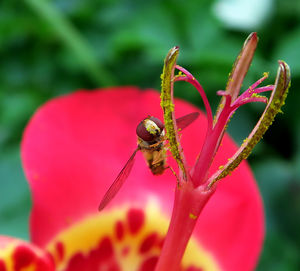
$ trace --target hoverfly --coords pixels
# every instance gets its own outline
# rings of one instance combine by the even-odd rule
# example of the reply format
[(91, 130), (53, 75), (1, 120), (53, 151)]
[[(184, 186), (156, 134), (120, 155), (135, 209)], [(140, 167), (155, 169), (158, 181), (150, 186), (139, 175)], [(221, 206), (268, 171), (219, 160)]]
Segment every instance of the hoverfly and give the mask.
[[(165, 171), (166, 167), (166, 160), (165, 135), (164, 124), (157, 117), (149, 116), (141, 121), (138, 125), (136, 130), (138, 146), (137, 147), (127, 162), (102, 199), (99, 206), (99, 211), (105, 208), (106, 205), (113, 199), (120, 189), (129, 175), (134, 164), (136, 152), (141, 150), (149, 168), (154, 175), (161, 175)], [(177, 119), (176, 120), (178, 130), (182, 130), (188, 126), (198, 118), (199, 114), (198, 112), (193, 112)]]

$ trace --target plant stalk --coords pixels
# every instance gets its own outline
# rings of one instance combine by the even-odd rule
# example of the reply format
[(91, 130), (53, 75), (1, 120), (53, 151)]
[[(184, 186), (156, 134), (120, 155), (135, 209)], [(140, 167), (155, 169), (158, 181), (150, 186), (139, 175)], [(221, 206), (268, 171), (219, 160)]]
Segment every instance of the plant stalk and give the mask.
[(180, 270), (182, 257), (183, 257), (185, 250), (199, 216), (202, 210), (215, 190), (204, 190), (204, 187), (194, 188), (192, 182), (188, 181), (189, 182), (184, 182), (178, 187), (176, 189), (174, 206), (170, 224), (162, 250), (155, 271), (161, 271), (170, 270), (175, 271)]

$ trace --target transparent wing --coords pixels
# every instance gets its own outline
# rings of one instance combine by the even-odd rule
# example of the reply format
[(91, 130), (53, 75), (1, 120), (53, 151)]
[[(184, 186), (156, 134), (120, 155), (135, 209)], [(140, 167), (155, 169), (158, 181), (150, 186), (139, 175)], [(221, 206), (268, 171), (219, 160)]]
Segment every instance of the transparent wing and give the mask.
[[(106, 193), (102, 199), (99, 206), (99, 211), (103, 210), (106, 206), (115, 196), (121, 188), (124, 183), (128, 177), (132, 169), (135, 159), (134, 159), (136, 154), (139, 149), (139, 146), (133, 153), (119, 174)], [(177, 119), (176, 118), (177, 128), (181, 130), (187, 127), (199, 117), (199, 113), (197, 112), (193, 112)]]
[(135, 161), (135, 156), (139, 148), (137, 148), (133, 153), (121, 171), (108, 190), (100, 202), (98, 210), (100, 211), (104, 209), (109, 202), (113, 199), (120, 189), (129, 175), (131, 171)]
[(185, 128), (191, 124), (193, 122), (199, 117), (199, 113), (198, 112), (194, 112), (189, 114), (188, 114), (177, 119), (176, 120), (177, 127), (180, 131), (181, 130)]

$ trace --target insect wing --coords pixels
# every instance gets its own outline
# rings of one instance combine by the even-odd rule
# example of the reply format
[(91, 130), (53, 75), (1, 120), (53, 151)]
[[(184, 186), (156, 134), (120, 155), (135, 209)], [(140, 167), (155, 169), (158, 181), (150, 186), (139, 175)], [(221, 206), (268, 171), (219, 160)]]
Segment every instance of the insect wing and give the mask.
[(198, 112), (195, 112), (188, 114), (177, 119), (176, 120), (177, 128), (180, 130), (182, 130), (187, 127), (192, 123), (199, 117), (199, 113)]
[(137, 148), (131, 156), (121, 171), (104, 196), (101, 201), (98, 209), (99, 211), (103, 210), (106, 206), (115, 196), (117, 194), (124, 183), (125, 181), (128, 177), (131, 171), (135, 161), (135, 156), (139, 148)]

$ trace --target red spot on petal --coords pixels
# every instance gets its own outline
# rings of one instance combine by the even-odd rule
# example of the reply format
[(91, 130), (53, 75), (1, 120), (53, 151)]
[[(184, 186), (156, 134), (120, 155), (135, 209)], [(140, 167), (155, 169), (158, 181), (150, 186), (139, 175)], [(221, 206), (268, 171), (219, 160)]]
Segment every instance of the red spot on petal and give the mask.
[(159, 241), (157, 243), (158, 247), (162, 249), (165, 239), (165, 237), (164, 237)]
[(184, 270), (187, 271), (203, 271), (203, 269), (198, 267), (191, 266), (186, 269)]
[(3, 262), (0, 258), (0, 271), (6, 271), (6, 267), (4, 261)]
[(136, 234), (141, 228), (143, 225), (145, 218), (144, 213), (142, 210), (138, 209), (130, 209), (127, 214), (127, 217), (129, 225), (129, 229), (132, 234)]
[(121, 271), (117, 262), (114, 256), (114, 251), (112, 242), (109, 237), (104, 237), (96, 248), (90, 251), (87, 255), (83, 255), (82, 253), (78, 253), (73, 256), (69, 262), (67, 269), (64, 271), (97, 271), (101, 270), (106, 271)]
[(121, 270), (116, 260), (117, 259), (112, 258), (104, 262), (99, 262), (95, 265), (93, 266), (89, 269), (84, 271), (117, 271), (121, 271)]
[(108, 271), (121, 271), (121, 270), (117, 263), (113, 264), (113, 265), (109, 267)]
[(14, 266), (14, 270), (17, 271), (18, 271), (27, 266), (34, 261), (36, 257), (34, 253), (29, 247), (25, 246), (17, 246), (13, 254)]
[(56, 242), (56, 250), (58, 255), (58, 259), (61, 261), (63, 260), (64, 256), (64, 246), (62, 242), (58, 242), (57, 244)]
[(34, 271), (47, 271), (54, 270), (54, 265), (49, 258), (38, 258), (35, 263), (35, 267)]
[(100, 256), (100, 260), (102, 260), (103, 261), (108, 259), (114, 255), (114, 252), (112, 242), (110, 238), (108, 237), (104, 237), (100, 243), (97, 250)]
[(157, 233), (153, 233), (147, 236), (146, 237), (143, 241), (141, 245), (139, 250), (141, 254), (142, 253), (145, 253), (149, 251), (155, 244), (158, 236), (157, 237)]
[(125, 257), (129, 254), (130, 250), (130, 248), (131, 247), (127, 246), (123, 248), (121, 253), (123, 257)]
[(117, 240), (121, 241), (123, 239), (124, 235), (124, 226), (122, 222), (121, 221), (117, 221), (116, 225), (115, 226), (115, 231), (117, 239)]
[(153, 256), (149, 258), (144, 261), (141, 266), (139, 270), (140, 271), (153, 271), (155, 268), (156, 264), (158, 260), (158, 257), (157, 256)]
[(89, 254), (88, 259), (88, 264), (89, 268), (86, 270), (96, 270), (94, 271), (98, 270), (99, 263), (101, 256), (101, 251), (100, 253), (98, 249), (97, 249), (92, 250)]
[(87, 270), (86, 268), (87, 262), (83, 254), (81, 253), (77, 253), (71, 258), (68, 264), (68, 267), (64, 270), (67, 271), (78, 271)]

